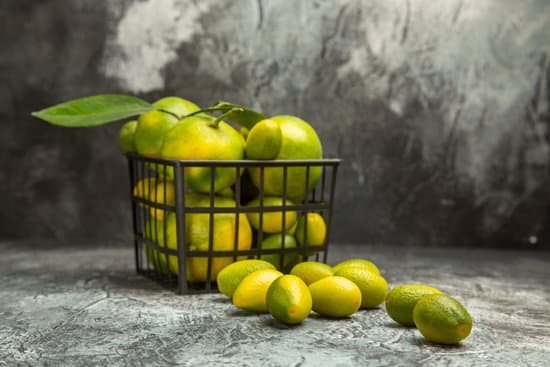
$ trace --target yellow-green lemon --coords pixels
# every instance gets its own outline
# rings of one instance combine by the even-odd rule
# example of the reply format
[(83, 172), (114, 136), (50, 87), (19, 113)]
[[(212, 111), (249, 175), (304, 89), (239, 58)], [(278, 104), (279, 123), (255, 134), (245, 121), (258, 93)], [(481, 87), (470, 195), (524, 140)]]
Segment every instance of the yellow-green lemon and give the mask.
[(355, 283), (343, 277), (337, 276), (327, 276), (309, 285), (313, 301), (313, 310), (322, 316), (329, 317), (346, 317), (351, 315), (357, 311), (361, 306), (362, 296), (361, 291)]
[(433, 342), (445, 344), (455, 344), (466, 338), (470, 334), (472, 327), (472, 318), (464, 306), (454, 298), (444, 294), (437, 294), (433, 295), (427, 295), (418, 301), (413, 312), (413, 318), (416, 326), (422, 335), (427, 339)]
[(295, 275), (301, 278), (308, 286), (313, 283), (323, 278), (334, 275), (332, 268), (328, 265), (323, 263), (312, 261), (305, 261), (307, 262), (302, 262), (296, 265), (291, 269), (290, 274)]
[[(297, 117), (288, 115), (282, 115), (269, 118), (269, 120), (278, 124), (282, 135), (282, 143), (278, 154), (274, 159), (280, 160), (299, 159), (322, 159), (322, 148), (321, 143), (314, 129), (305, 121)], [(310, 166), (309, 173), (308, 187), (306, 189), (306, 183), (307, 169), (304, 167), (291, 167), (287, 169), (286, 191), (289, 199), (296, 203), (300, 203), (309, 191), (313, 189), (321, 175), (322, 171), (321, 166)], [(264, 173), (263, 190), (265, 195), (276, 196), (281, 196), (285, 190), (283, 181), (284, 175), (284, 168), (269, 167), (264, 169)], [(261, 182), (260, 168), (254, 167), (249, 169), (250, 175), (253, 182), (260, 190)], [(248, 159), (255, 159), (254, 156), (249, 156)]]
[[(290, 267), (296, 265), (301, 259), (301, 255), (296, 251), (295, 251), (281, 255), (276, 253), (260, 255), (260, 259), (268, 262), (274, 265), (278, 269), (286, 272)], [(262, 250), (287, 249), (296, 249), (297, 245), (296, 240), (292, 235), (285, 234), (285, 235), (279, 233), (268, 236), (261, 242), (260, 247)], [(282, 243), (284, 238), (284, 244)]]
[(312, 298), (309, 290), (307, 286), (300, 278), (293, 275), (285, 275), (276, 279), (269, 288), (266, 297), (267, 308), (270, 314), (277, 320), (283, 323), (290, 324), (296, 324), (301, 323), (304, 319), (308, 317), (312, 307)]
[(418, 284), (407, 284), (405, 285), (399, 285), (391, 290), (386, 297), (385, 304), (388, 315), (395, 321), (406, 326), (414, 326), (413, 313), (414, 308), (417, 302), (425, 296), (432, 294), (441, 294), (442, 292), (435, 288), (426, 285)]
[(133, 153), (137, 152), (135, 141), (135, 132), (137, 125), (137, 120), (127, 121), (120, 129), (119, 132), (118, 140), (120, 148), (126, 153)]
[(370, 271), (376, 274), (380, 274), (379, 268), (372, 262), (365, 259), (353, 258), (341, 262), (334, 266), (333, 269), (336, 272), (341, 269), (343, 268), (352, 267), (360, 267), (365, 268)]
[(273, 269), (261, 269), (248, 274), (238, 285), (233, 294), (232, 301), (235, 306), (241, 309), (260, 313), (267, 312), (268, 308), (266, 304), (266, 295), (270, 286), (275, 280), (283, 275), (281, 272)]
[[(244, 149), (245, 145), (244, 138), (230, 125), (222, 121), (218, 125), (214, 125), (214, 118), (206, 115), (195, 115), (183, 119), (165, 135), (161, 151), (161, 158), (184, 160), (244, 160)], [(207, 167), (189, 166), (184, 169), (184, 178), (188, 187), (194, 191), (202, 193), (209, 193), (211, 188), (211, 168)], [(237, 176), (237, 171), (235, 167), (216, 167), (214, 175), (214, 190), (218, 192), (224, 190), (235, 183)], [(173, 175), (172, 169), (167, 171), (168, 177)]]
[(275, 159), (279, 153), (282, 143), (282, 134), (278, 123), (269, 119), (265, 119), (255, 124), (248, 133), (246, 139), (246, 154), (248, 159), (267, 160)]
[(229, 297), (232, 297), (235, 290), (242, 280), (249, 274), (257, 270), (266, 269), (276, 269), (273, 265), (263, 260), (251, 259), (247, 259), (245, 260), (237, 261), (223, 268), (217, 275), (217, 285), (220, 292)]
[(388, 288), (386, 280), (381, 276), (367, 269), (358, 267), (344, 267), (336, 271), (334, 275), (344, 277), (355, 283), (360, 289), (362, 296), (361, 308), (374, 308), (383, 303), (386, 297)]

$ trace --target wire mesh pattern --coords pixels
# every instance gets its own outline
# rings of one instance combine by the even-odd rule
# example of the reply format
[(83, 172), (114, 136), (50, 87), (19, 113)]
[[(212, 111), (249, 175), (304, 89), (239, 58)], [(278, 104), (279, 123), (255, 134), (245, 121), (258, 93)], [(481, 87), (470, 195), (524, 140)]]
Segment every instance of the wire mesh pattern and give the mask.
[[(340, 159), (259, 161), (251, 160), (225, 161), (220, 160), (194, 161), (157, 159), (128, 154), (136, 271), (155, 280), (179, 293), (199, 293), (216, 291), (216, 274), (224, 267), (237, 260), (253, 258), (266, 260), (282, 271), (288, 271), (297, 262), (311, 260), (326, 262), (328, 249), (337, 172)], [(324, 236), (319, 234), (314, 218), (321, 218), (324, 225)], [(274, 178), (280, 180), (274, 184), (281, 190), (274, 195), (271, 188)], [(230, 185), (219, 189), (218, 184), (224, 180), (230, 180)], [(303, 195), (296, 196), (297, 186)], [(203, 192), (196, 192), (199, 185)]]

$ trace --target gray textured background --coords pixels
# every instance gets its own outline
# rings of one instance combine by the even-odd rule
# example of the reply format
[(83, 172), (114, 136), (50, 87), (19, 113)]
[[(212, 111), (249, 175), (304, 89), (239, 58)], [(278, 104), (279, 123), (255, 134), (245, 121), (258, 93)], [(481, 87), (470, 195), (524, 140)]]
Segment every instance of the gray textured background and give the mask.
[(333, 237), (334, 241), (457, 246), (490, 246), (550, 248), (549, 206), (550, 122), (550, 2), (544, 0), (520, 1), (488, 0), (252, 1), (121, 0), (103, 1), (82, 0), (56, 1), (3, 0), (0, 4), (0, 186), (2, 190), (0, 237), (75, 240), (128, 241), (130, 229), (127, 168), (115, 142), (120, 123), (91, 129), (65, 129), (51, 126), (29, 118), (29, 112), (67, 99), (107, 92), (133, 93), (151, 101), (166, 95), (178, 95), (206, 106), (219, 98), (255, 107), (269, 115), (288, 113), (303, 117), (317, 129), (324, 144), (325, 156), (345, 159), (340, 174)]

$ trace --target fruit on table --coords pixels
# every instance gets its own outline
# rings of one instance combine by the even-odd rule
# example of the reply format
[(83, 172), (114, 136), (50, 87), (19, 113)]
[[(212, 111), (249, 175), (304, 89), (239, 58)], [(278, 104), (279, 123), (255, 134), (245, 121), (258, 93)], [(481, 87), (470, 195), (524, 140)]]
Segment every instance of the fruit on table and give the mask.
[(386, 297), (388, 288), (386, 280), (381, 276), (365, 268), (355, 267), (344, 267), (335, 271), (335, 275), (344, 277), (355, 283), (360, 289), (362, 296), (361, 308), (374, 308), (383, 303)]
[(246, 154), (249, 159), (266, 160), (271, 160), (276, 158), (280, 151), (283, 139), (281, 130), (277, 121), (266, 119), (255, 124), (246, 136)]
[(470, 334), (472, 327), (472, 320), (470, 315), (464, 306), (457, 300), (445, 294), (435, 294), (433, 295), (427, 295), (417, 302), (413, 312), (413, 318), (416, 326), (422, 335), (427, 339), (433, 342), (445, 344), (455, 344), (466, 338)]
[(312, 296), (307, 286), (299, 277), (292, 275), (285, 275), (276, 279), (269, 288), (266, 295), (266, 302), (269, 313), (277, 320), (286, 324), (297, 324), (302, 322), (309, 314), (312, 308)]
[(364, 259), (352, 258), (353, 259), (348, 259), (339, 263), (333, 267), (333, 271), (336, 272), (341, 269), (343, 268), (354, 267), (358, 267), (365, 268), (370, 271), (376, 274), (380, 274), (380, 272), (377, 266), (372, 262), (368, 260)]
[(308, 286), (317, 281), (323, 278), (334, 275), (334, 273), (331, 266), (323, 263), (312, 261), (300, 262), (302, 263), (297, 264), (291, 269), (290, 274), (300, 277)]
[(135, 141), (135, 132), (137, 125), (137, 120), (133, 120), (127, 122), (120, 128), (118, 138), (118, 142), (121, 149), (126, 153), (133, 153), (137, 152)]
[[(290, 229), (296, 223), (297, 217), (296, 211), (286, 210), (284, 216), (282, 211), (264, 211), (262, 220), (261, 231), (268, 233), (279, 233)], [(267, 196), (263, 198), (263, 207), (274, 206), (282, 206), (284, 200), (280, 197), (272, 196)], [(246, 214), (253, 228), (260, 230), (260, 212), (250, 212)], [(258, 198), (253, 200), (246, 205), (248, 207), (260, 208), (260, 202)], [(286, 206), (294, 205), (294, 203), (287, 199), (286, 202)], [(283, 226), (283, 216), (285, 218), (284, 229)]]
[(191, 102), (178, 97), (167, 97), (157, 101), (152, 105), (162, 110), (154, 110), (140, 115), (135, 132), (135, 141), (137, 152), (141, 155), (151, 157), (159, 157), (161, 153), (162, 148), (166, 134), (177, 124), (184, 115), (200, 110), (198, 106)]
[[(291, 267), (301, 261), (301, 256), (298, 252), (293, 252), (282, 255), (274, 253), (275, 254), (269, 254), (261, 255), (259, 258), (274, 265), (278, 269), (286, 272)], [(291, 234), (274, 234), (267, 237), (261, 242), (260, 247), (263, 250), (269, 249), (296, 248), (297, 244), (296, 239)], [(283, 245), (283, 237), (284, 239), (284, 248)]]
[[(236, 214), (232, 213), (214, 213), (213, 243), (212, 247), (213, 251), (250, 250), (252, 242), (252, 232), (245, 214), (238, 214), (238, 241), (235, 246)], [(187, 213), (185, 217), (185, 244), (189, 250), (207, 251), (209, 246), (210, 215), (201, 213)], [(208, 257), (189, 256), (186, 261), (187, 279), (192, 282), (206, 281), (207, 279), (215, 280), (219, 272), (226, 266), (234, 262), (233, 257), (212, 257), (210, 277), (208, 274)], [(175, 213), (171, 212), (165, 216), (164, 225), (157, 227), (157, 238), (159, 246), (165, 246), (170, 249), (177, 250), (177, 242), (176, 219)], [(185, 196), (186, 207), (210, 207), (210, 195), (190, 193)], [(235, 201), (229, 198), (215, 196), (214, 207), (236, 207)], [(177, 256), (168, 256), (168, 263), (170, 271), (175, 274), (179, 274), (179, 266)]]
[(360, 307), (362, 303), (362, 293), (358, 286), (352, 281), (340, 276), (327, 276), (309, 285), (309, 289), (313, 300), (313, 310), (322, 316), (340, 318), (349, 316), (356, 312)]
[(232, 297), (235, 290), (242, 280), (249, 274), (257, 270), (266, 269), (276, 269), (271, 263), (262, 260), (254, 259), (248, 259), (235, 262), (227, 266), (220, 271), (217, 276), (217, 282), (218, 290), (223, 294), (229, 297)]
[[(322, 216), (317, 213), (311, 212), (299, 218), (295, 234), (298, 243), (303, 246), (316, 246), (320, 247), (324, 245), (327, 233), (326, 224)], [(310, 251), (308, 255), (312, 255), (315, 253)]]
[(237, 307), (246, 310), (260, 313), (267, 312), (266, 295), (270, 286), (275, 280), (283, 275), (281, 272), (273, 269), (261, 269), (248, 274), (239, 284), (233, 293), (232, 302)]
[(421, 284), (408, 284), (404, 285), (399, 285), (391, 290), (386, 297), (385, 304), (388, 315), (396, 322), (405, 326), (414, 326), (413, 313), (414, 308), (417, 302), (425, 296), (433, 294), (441, 294), (442, 292), (435, 288)]
[[(214, 125), (215, 117), (203, 115), (195, 115), (183, 119), (178, 124), (165, 134), (160, 156), (167, 159), (188, 160), (239, 160), (244, 159), (244, 151), (245, 145), (244, 138), (230, 125), (222, 121)], [(209, 193), (211, 189), (211, 168), (205, 167), (185, 167), (184, 172), (185, 181), (189, 188), (196, 192)], [(216, 192), (226, 189), (235, 183), (237, 176), (235, 167), (217, 167), (215, 171), (215, 181), (214, 188)], [(168, 176), (173, 176), (172, 170), (168, 170)]]
[[(278, 124), (282, 135), (282, 141), (279, 153), (273, 158), (278, 160), (301, 159), (322, 159), (322, 146), (317, 134), (313, 128), (306, 122), (298, 117), (287, 115), (281, 115), (268, 119)], [(309, 182), (306, 190), (306, 167), (287, 167), (287, 180), (286, 191), (289, 199), (296, 203), (301, 202), (309, 191), (313, 189), (321, 175), (322, 171), (321, 167), (311, 166), (309, 170)], [(264, 172), (264, 179), (263, 186), (265, 195), (283, 196), (284, 188), (283, 179), (284, 169), (277, 167), (265, 167)], [(252, 166), (249, 170), (253, 183), (261, 190), (260, 168)], [(255, 151), (259, 148), (247, 147), (247, 152), (252, 153), (246, 156), (250, 159), (262, 159), (263, 154)], [(255, 138), (249, 142), (251, 146), (257, 138), (251, 135), (253, 128), (248, 135), (248, 139)], [(276, 135), (276, 129), (265, 129), (268, 133)], [(276, 138), (262, 138), (266, 140), (276, 140)]]

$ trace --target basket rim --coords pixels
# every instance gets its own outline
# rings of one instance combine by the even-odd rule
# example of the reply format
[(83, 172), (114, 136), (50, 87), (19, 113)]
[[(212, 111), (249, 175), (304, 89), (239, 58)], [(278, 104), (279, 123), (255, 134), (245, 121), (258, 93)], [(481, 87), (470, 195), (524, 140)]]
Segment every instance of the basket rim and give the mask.
[(148, 157), (132, 153), (124, 154), (127, 158), (157, 163), (170, 164), (178, 164), (187, 165), (191, 164), (196, 165), (228, 165), (251, 166), (276, 166), (287, 165), (291, 166), (298, 165), (310, 165), (314, 166), (327, 165), (337, 165), (341, 163), (343, 159), (337, 158), (305, 159), (271, 160), (250, 160), (246, 159), (240, 160), (182, 160), (162, 158), (152, 157)]

